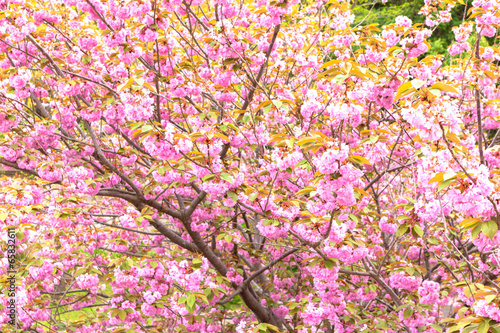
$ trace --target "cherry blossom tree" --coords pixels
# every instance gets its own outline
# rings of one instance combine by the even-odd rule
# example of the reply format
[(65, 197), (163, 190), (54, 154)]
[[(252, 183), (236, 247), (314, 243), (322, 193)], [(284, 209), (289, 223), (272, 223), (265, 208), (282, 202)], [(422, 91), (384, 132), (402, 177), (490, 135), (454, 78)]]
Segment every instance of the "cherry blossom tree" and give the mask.
[[(420, 13), (427, 18), (422, 26), (401, 15), (387, 26), (355, 24), (348, 2), (341, 0), (190, 0), (60, 0), (0, 0), (0, 164), (24, 176), (1, 178), (2, 276), (8, 278), (6, 229), (16, 229), (16, 324), (9, 323), (7, 293), (0, 294), (0, 321), (3, 332), (373, 332), (500, 332), (499, 268), (500, 134), (499, 47), (500, 2), (496, 0), (427, 0)], [(448, 46), (449, 54), (432, 55), (428, 40), (438, 25), (450, 21), (452, 9), (463, 8), (462, 23), (452, 29), (457, 41)]]

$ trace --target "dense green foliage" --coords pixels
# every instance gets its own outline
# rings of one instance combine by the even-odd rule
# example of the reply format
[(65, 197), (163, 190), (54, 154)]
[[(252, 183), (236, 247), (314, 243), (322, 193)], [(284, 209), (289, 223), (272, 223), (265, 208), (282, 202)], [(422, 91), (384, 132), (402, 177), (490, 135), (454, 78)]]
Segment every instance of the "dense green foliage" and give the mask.
[[(424, 15), (419, 14), (420, 9), (425, 5), (424, 0), (388, 0), (385, 4), (380, 1), (366, 0), (354, 0), (352, 7), (353, 12), (356, 16), (355, 26), (363, 21), (363, 25), (374, 24), (378, 24), (379, 26), (388, 25), (394, 23), (396, 16), (406, 16), (411, 19), (414, 23), (424, 23), (425, 19)], [(433, 34), (428, 40), (432, 47), (429, 54), (447, 54), (447, 48), (454, 40), (454, 36), (452, 31), (452, 27), (457, 26), (461, 23), (466, 6), (458, 4), (452, 10), (452, 21), (438, 25)], [(443, 10), (446, 3), (442, 2)]]

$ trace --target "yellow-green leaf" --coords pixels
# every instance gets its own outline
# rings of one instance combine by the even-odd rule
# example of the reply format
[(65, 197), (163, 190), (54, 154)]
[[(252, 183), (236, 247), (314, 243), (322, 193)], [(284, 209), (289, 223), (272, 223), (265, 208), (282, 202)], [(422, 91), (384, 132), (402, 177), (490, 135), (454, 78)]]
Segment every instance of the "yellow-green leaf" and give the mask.
[(446, 180), (440, 183), (440, 185), (438, 187), (438, 192), (440, 191), (449, 185), (455, 182), (455, 179), (450, 179)]
[(117, 87), (117, 91), (119, 92), (123, 90), (131, 87), (135, 82), (134, 78), (129, 78), (125, 83), (120, 85)]
[(334, 267), (334, 263), (333, 261), (328, 259), (329, 260), (325, 260), (324, 263), (325, 267), (329, 269), (332, 269)]
[(118, 315), (121, 320), (125, 320), (125, 319), (127, 316), (127, 312), (124, 310), (120, 310), (118, 313)]
[(424, 81), (417, 79), (415, 79), (411, 81), (411, 86), (412, 86), (416, 89), (420, 89), (425, 83)]
[(254, 192), (255, 193), (251, 193), (248, 197), (251, 202), (255, 201), (258, 195), (258, 193)]
[(408, 308), (404, 310), (404, 319), (406, 319), (410, 317), (413, 313), (413, 309), (412, 308)]
[(413, 227), (413, 231), (419, 236), (421, 237), (423, 236), (423, 232), (422, 228), (418, 225), (414, 225)]
[(493, 238), (498, 230), (498, 226), (496, 221), (494, 220), (490, 220), (482, 224), (481, 230), (485, 235), (491, 239)]
[(309, 193), (316, 190), (317, 189), (311, 186), (308, 186), (304, 188), (305, 189), (300, 190), (295, 194), (297, 195), (301, 195)]
[(437, 82), (431, 86), (431, 88), (438, 89), (442, 91), (446, 91), (459, 94), (458, 93), (458, 91), (453, 87), (449, 85), (445, 84), (441, 82)]
[(302, 148), (309, 145), (316, 143), (319, 139), (320, 138), (312, 137), (306, 137), (308, 138), (304, 138), (296, 142)]
[(470, 219), (466, 219), (460, 222), (460, 226), (464, 226), (472, 224), (474, 224), (480, 221), (480, 219), (476, 218), (468, 218)]
[(492, 295), (488, 295), (484, 297), (484, 300), (488, 303), (490, 303), (498, 296), (494, 294), (490, 294)]
[(349, 157), (349, 160), (354, 163), (362, 165), (365, 164), (371, 165), (370, 161), (366, 158), (361, 156), (355, 155), (353, 155)]
[(441, 333), (442, 331), (443, 333), (443, 330), (439, 325), (435, 324), (431, 324), (430, 326), (437, 331)]
[(487, 333), (489, 329), (490, 325), (489, 324), (489, 319), (488, 321), (484, 321), (479, 324), (477, 329), (477, 333)]
[(195, 297), (192, 293), (187, 299), (187, 305), (190, 307), (192, 307), (195, 303), (196, 298)]

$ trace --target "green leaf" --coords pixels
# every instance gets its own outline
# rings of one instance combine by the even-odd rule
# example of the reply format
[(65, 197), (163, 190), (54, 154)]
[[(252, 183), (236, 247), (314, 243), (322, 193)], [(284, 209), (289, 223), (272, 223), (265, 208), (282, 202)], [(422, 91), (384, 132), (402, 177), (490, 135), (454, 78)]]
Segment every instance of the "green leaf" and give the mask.
[(439, 325), (435, 324), (431, 324), (430, 326), (434, 329), (439, 332), (443, 332), (443, 330)]
[(255, 201), (258, 195), (258, 193), (254, 193), (256, 192), (252, 193), (248, 196), (248, 197), (251, 202)]
[(283, 104), (281, 101), (277, 100), (273, 100), (272, 102), (276, 107), (277, 109), (281, 108), (281, 107)]
[(230, 183), (234, 182), (233, 181), (232, 177), (227, 173), (223, 172), (220, 175), (220, 177)]
[(378, 319), (380, 323), (377, 326), (376, 324), (376, 328), (379, 328), (384, 330), (388, 330), (388, 327), (386, 321)]
[(127, 316), (127, 312), (124, 310), (120, 310), (118, 314), (118, 316), (121, 320), (125, 320), (125, 319)]
[(472, 331), (477, 329), (478, 325), (474, 324), (468, 326), (463, 329), (462, 333), (470, 333)]
[(477, 333), (487, 333), (489, 329), (490, 325), (489, 324), (489, 319), (488, 321), (484, 321), (480, 323), (477, 329)]
[(481, 230), (485, 235), (491, 239), (493, 239), (493, 238), (498, 230), (498, 226), (495, 220), (490, 220), (482, 224)]
[(249, 115), (248, 113), (244, 115), (241, 121), (242, 123), (246, 123), (250, 121), (251, 119), (250, 113)]
[(352, 162), (361, 165), (366, 164), (371, 165), (370, 161), (366, 158), (361, 156), (355, 155), (351, 156), (350, 155), (349, 160)]
[(429, 91), (434, 95), (437, 97), (440, 97), (441, 95), (441, 94), (439, 89), (431, 88)]
[(261, 323), (258, 325), (258, 329), (261, 331), (267, 331), (267, 325), (265, 323)]
[(279, 332), (279, 328), (271, 324), (267, 324), (267, 327), (277, 332)]
[(428, 238), (427, 241), (431, 244), (436, 245), (440, 244), (440, 241), (438, 239), (434, 238)]
[(346, 75), (339, 74), (334, 77), (334, 79), (335, 83), (339, 85), (343, 83), (344, 81), (348, 76)]
[(195, 304), (196, 298), (192, 293), (191, 295), (189, 295), (187, 299), (187, 303), (186, 304), (190, 307), (191, 307)]
[(403, 224), (399, 226), (397, 232), (396, 231), (396, 236), (398, 237), (405, 234), (408, 230), (409, 229), (408, 225), (404, 224)]
[(413, 230), (418, 236), (422, 237), (424, 233), (422, 229), (419, 225), (415, 225), (413, 226)]
[(447, 180), (446, 180), (440, 183), (439, 187), (438, 188), (438, 192), (440, 191), (449, 185), (455, 182), (457, 180), (455, 179), (449, 179)]
[(492, 295), (488, 295), (484, 297), (484, 299), (487, 303), (491, 303), (496, 297), (496, 295), (494, 294), (490, 294)]
[(141, 132), (144, 133), (149, 131), (153, 129), (153, 126), (149, 125), (145, 125), (141, 127)]
[(276, 332), (279, 332), (279, 328), (271, 324), (265, 323), (261, 323), (258, 325), (258, 329), (261, 331), (267, 332), (270, 329)]
[(118, 313), (120, 310), (115, 308), (116, 309), (112, 309), (110, 313), (111, 317), (115, 317)]
[(357, 223), (359, 223), (359, 221), (358, 216), (357, 218), (354, 214), (350, 213), (348, 214), (351, 220)]
[(500, 333), (500, 326), (496, 325), (494, 326), (490, 326), (490, 330), (494, 333)]
[(325, 260), (324, 263), (325, 267), (329, 269), (332, 269), (334, 266), (334, 262), (330, 260)]
[(472, 239), (473, 240), (477, 237), (482, 228), (482, 226), (481, 225), (477, 225), (472, 231), (471, 233)]
[(415, 79), (411, 81), (411, 85), (416, 89), (420, 89), (425, 83), (424, 81), (417, 79)]
[(451, 327), (446, 331), (449, 333), (453, 332), (458, 331), (462, 328), (463, 328), (463, 326), (457, 325)]
[(211, 174), (204, 176), (203, 180), (206, 181), (208, 181), (215, 178), (217, 176), (214, 174)]
[(405, 267), (405, 271), (410, 275), (411, 275), (412, 277), (415, 272), (415, 268), (413, 267)]
[(83, 267), (81, 268), (80, 268), (72, 275), (75, 277), (79, 276), (87, 272), (87, 268)]
[(297, 195), (303, 195), (311, 192), (316, 190), (317, 189), (311, 186), (308, 186), (304, 188), (305, 189), (300, 190), (295, 194)]
[(405, 308), (404, 315), (404, 319), (406, 319), (410, 317), (413, 313), (413, 309), (411, 308), (407, 308), (406, 310)]
[(235, 192), (229, 191), (228, 190), (227, 194), (229, 197), (235, 201), (238, 201), (238, 196)]
[(19, 231), (17, 232), (16, 233), (16, 238), (19, 240), (23, 240), (25, 236), (25, 234), (23, 232)]
[(431, 86), (431, 88), (438, 89), (442, 91), (446, 91), (458, 94), (458, 91), (453, 87), (449, 85), (445, 84), (441, 82), (437, 82)]

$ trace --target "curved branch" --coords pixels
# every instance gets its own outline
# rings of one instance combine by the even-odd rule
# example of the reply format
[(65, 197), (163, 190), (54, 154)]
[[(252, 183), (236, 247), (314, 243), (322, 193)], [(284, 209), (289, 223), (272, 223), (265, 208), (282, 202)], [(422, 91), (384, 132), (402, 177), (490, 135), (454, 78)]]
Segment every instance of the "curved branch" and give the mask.
[(217, 302), (217, 304), (224, 304), (232, 300), (233, 298), (244, 290), (252, 280), (256, 278), (263, 273), (268, 269), (272, 267), (283, 259), (297, 251), (300, 248), (294, 248), (284, 253), (278, 258), (272, 261), (267, 265), (255, 272), (238, 286), (238, 288), (230, 295), (224, 299)]

